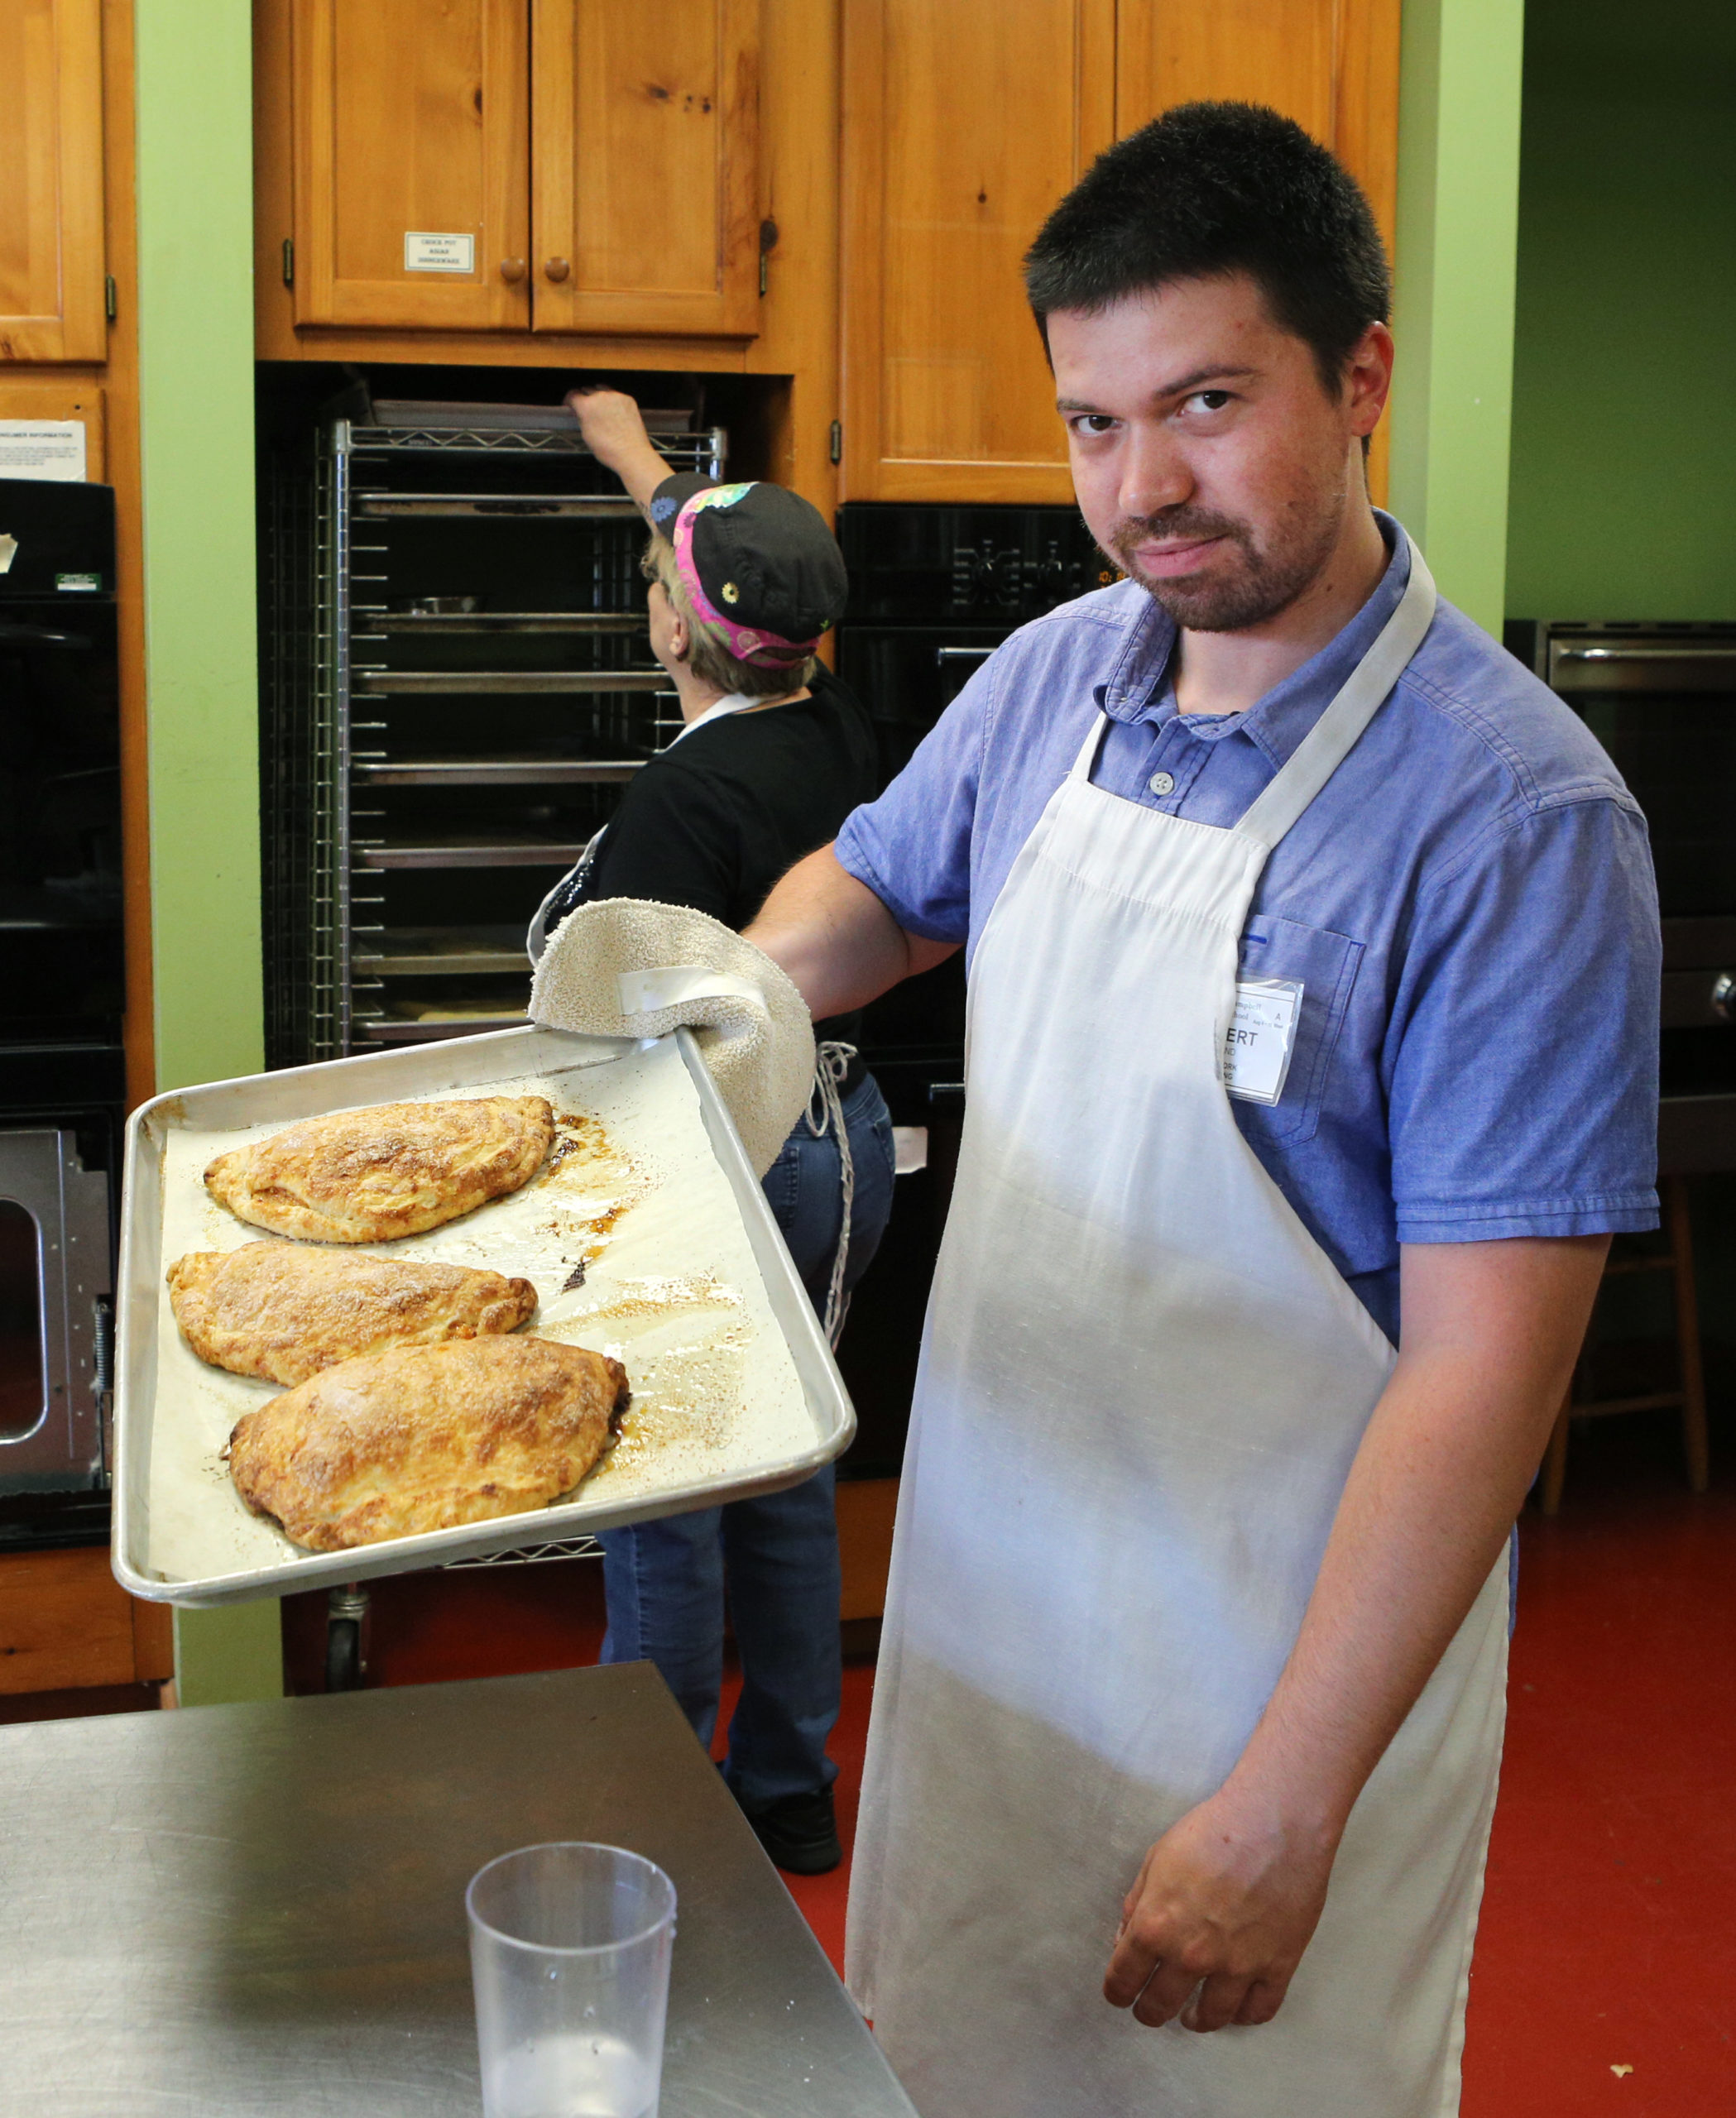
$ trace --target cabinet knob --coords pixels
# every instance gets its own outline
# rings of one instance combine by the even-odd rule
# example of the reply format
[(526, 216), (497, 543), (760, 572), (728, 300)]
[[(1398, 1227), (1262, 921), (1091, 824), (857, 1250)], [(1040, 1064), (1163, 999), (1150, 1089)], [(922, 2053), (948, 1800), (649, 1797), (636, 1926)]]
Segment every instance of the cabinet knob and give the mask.
[(559, 283), (568, 280), (571, 269), (569, 261), (563, 257), (551, 257), (546, 261), (544, 268), (546, 278), (552, 282)]
[(524, 280), (526, 275), (526, 261), (522, 258), (513, 257), (502, 260), (500, 266), (501, 277), (508, 283), (515, 285)]

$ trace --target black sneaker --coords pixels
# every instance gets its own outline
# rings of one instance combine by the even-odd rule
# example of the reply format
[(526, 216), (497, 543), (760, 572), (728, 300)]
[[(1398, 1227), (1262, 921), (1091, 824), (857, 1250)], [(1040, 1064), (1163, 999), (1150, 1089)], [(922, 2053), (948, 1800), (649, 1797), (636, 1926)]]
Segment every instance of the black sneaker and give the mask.
[(842, 1864), (843, 1855), (836, 1826), (832, 1790), (828, 1787), (814, 1792), (789, 1795), (743, 1811), (762, 1847), (778, 1867), (789, 1873), (808, 1876), (831, 1872)]

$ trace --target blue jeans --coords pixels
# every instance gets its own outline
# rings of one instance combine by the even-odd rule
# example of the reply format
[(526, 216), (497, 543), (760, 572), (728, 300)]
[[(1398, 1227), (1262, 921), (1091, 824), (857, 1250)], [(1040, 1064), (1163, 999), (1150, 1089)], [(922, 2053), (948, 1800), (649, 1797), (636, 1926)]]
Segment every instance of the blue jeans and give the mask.
[[(726, 1595), (741, 1663), (742, 1689), (731, 1725), (726, 1780), (749, 1808), (827, 1787), (837, 1775), (825, 1747), (839, 1709), (842, 1677), (839, 1633), (840, 1575), (833, 1503), (832, 1467), (785, 1491), (603, 1533), (607, 1623), (602, 1661), (652, 1660), (707, 1749), (715, 1731), (722, 1680)], [(840, 1159), (833, 1138), (817, 1138), (799, 1122), (763, 1182), (768, 1200), (817, 1312), (823, 1315), (842, 1222)], [(847, 1291), (870, 1263), (890, 1218), (894, 1173), (890, 1117), (876, 1083), (867, 1076), (842, 1104), (855, 1169), (855, 1192), (844, 1285)]]

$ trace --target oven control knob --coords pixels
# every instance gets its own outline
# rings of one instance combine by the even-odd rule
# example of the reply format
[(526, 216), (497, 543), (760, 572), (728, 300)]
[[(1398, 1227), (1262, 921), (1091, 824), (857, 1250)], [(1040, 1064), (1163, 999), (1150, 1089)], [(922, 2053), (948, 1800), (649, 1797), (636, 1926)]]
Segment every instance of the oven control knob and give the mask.
[(1714, 981), (1710, 995), (1710, 1004), (1714, 1012), (1726, 1022), (1736, 1022), (1736, 975), (1728, 971), (1719, 974)]

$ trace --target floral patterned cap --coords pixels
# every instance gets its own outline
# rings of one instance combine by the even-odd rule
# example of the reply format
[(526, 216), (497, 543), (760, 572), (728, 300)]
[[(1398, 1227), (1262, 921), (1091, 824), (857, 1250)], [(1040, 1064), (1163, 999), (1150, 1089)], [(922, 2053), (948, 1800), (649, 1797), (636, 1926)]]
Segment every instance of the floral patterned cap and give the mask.
[(650, 511), (654, 527), (672, 542), (679, 573), (697, 614), (722, 630), (736, 659), (764, 668), (795, 667), (813, 653), (821, 635), (842, 616), (847, 596), (847, 578), (840, 549), (818, 510), (796, 494), (766, 482), (714, 483), (697, 474), (682, 473), (663, 481), (652, 497)]

